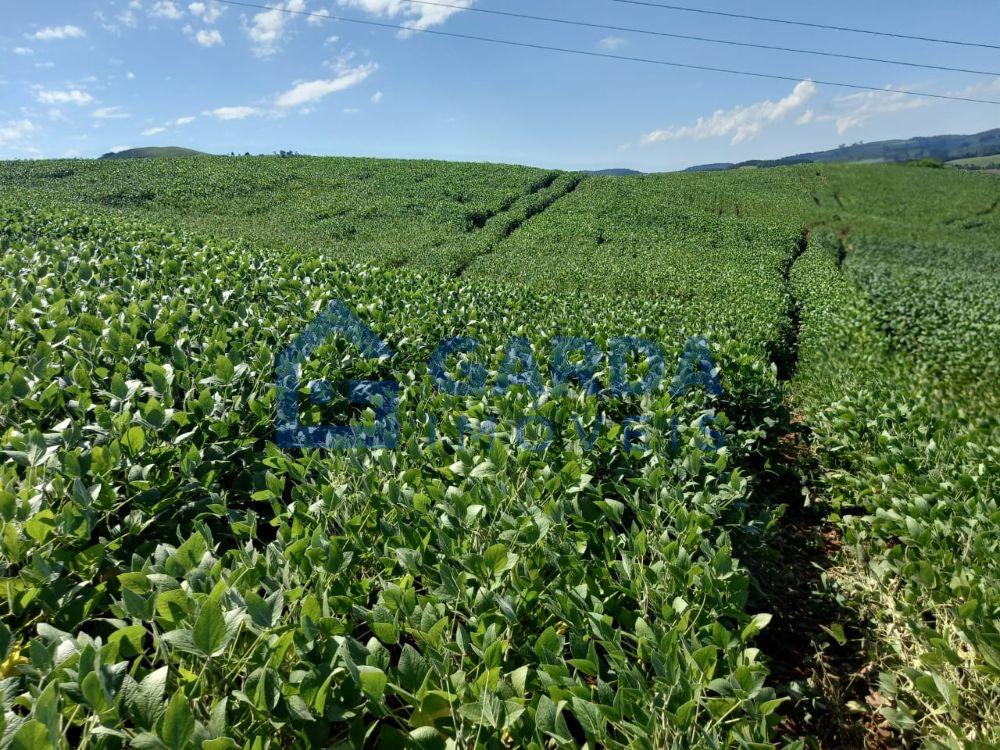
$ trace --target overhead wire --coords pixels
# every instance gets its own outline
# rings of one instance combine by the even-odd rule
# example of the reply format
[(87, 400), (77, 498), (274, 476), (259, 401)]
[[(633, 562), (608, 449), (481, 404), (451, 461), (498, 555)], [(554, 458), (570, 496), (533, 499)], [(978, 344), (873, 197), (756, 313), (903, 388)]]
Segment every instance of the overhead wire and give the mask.
[(565, 47), (426, 28), (420, 28), (409, 25), (355, 18), (328, 13), (321, 13), (253, 3), (242, 0), (216, 0), (223, 4), (318, 18), (327, 20), (434, 36), (467, 40), (513, 47), (562, 53), (601, 59), (608, 59), (683, 69), (775, 80), (799, 82), (809, 80), (818, 85), (936, 99), (995, 105), (1000, 105), (1000, 101), (953, 94), (942, 94), (913, 90), (881, 87), (872, 85), (817, 79), (802, 75), (790, 75), (767, 73), (634, 56)]
[(759, 16), (669, 4), (647, 0), (611, 0), (618, 3), (659, 8), (668, 10), (695, 13), (746, 20), (798, 26), (819, 29), (862, 34), (943, 44), (992, 49), (1000, 49), (1000, 45), (995, 44), (931, 37), (884, 31), (809, 22), (787, 19)]
[(773, 51), (812, 55), (835, 58), (895, 65), (934, 70), (1000, 77), (1000, 72), (957, 67), (887, 58), (882, 58), (835, 52), (710, 37), (584, 21), (472, 6), (468, 6), (436, 0), (400, 0), (409, 4), (453, 9), (476, 13), (602, 30), (700, 42)]

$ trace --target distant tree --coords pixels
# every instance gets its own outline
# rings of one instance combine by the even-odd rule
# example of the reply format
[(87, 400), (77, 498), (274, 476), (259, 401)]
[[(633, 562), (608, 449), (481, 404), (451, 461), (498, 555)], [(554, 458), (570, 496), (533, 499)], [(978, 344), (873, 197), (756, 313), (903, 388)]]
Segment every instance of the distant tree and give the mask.
[(934, 168), (944, 168), (944, 164), (939, 160), (928, 157), (911, 160), (904, 163), (905, 166), (913, 167)]

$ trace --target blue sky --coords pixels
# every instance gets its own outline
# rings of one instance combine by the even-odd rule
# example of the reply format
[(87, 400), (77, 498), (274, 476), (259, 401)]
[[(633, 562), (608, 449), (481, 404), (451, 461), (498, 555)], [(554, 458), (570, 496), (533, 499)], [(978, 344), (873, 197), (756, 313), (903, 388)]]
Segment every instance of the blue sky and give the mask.
[[(1000, 106), (912, 98), (890, 92), (855, 92), (812, 84), (823, 79), (1000, 99), (1000, 78), (715, 45), (606, 30), (577, 28), (393, 0), (249, 0), (262, 5), (579, 49), (792, 76), (794, 81), (763, 80), (495, 45), (222, 4), (214, 0), (4, 0), (0, 56), (0, 158), (89, 157), (126, 147), (176, 144), (216, 153), (292, 150), (311, 154), (416, 157), (522, 163), (567, 168), (631, 167), (649, 171), (676, 169), (698, 163), (775, 157), (852, 142), (943, 133), (969, 133), (1000, 126)], [(455, 5), (530, 13), (607, 24), (987, 70), (1000, 70), (1000, 51), (775, 25), (596, 0), (440, 0)], [(995, 1), (770, 2), (688, 1), (699, 7), (996, 44), (1000, 28)]]

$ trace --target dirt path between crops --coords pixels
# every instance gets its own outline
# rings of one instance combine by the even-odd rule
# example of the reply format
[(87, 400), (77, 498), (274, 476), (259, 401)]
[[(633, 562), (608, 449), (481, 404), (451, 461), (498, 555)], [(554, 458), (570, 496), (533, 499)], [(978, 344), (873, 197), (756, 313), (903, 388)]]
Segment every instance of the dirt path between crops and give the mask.
[(806, 746), (834, 750), (887, 750), (899, 747), (894, 733), (883, 728), (878, 693), (872, 688), (877, 676), (874, 665), (867, 659), (864, 623), (836, 600), (836, 569), (842, 541), (838, 528), (828, 520), (829, 510), (811, 486), (817, 465), (808, 441), (808, 426), (794, 418), (789, 432), (779, 441), (783, 466), (766, 485), (771, 501), (787, 506), (776, 538), (770, 544), (773, 554), (764, 569), (754, 570), (765, 610), (774, 614), (771, 622), (758, 638), (757, 644), (769, 659), (770, 681), (787, 701), (782, 708), (783, 720), (776, 730), (786, 740), (809, 738)]
[[(458, 277), (463, 276), (473, 262), (482, 256), (494, 252), (499, 245), (519, 230), (522, 226), (551, 208), (555, 204), (575, 191), (587, 177), (570, 175), (561, 187), (534, 205), (527, 206), (523, 216), (517, 217), (504, 226), (497, 236), (493, 237), (474, 252), (461, 260), (450, 272), (452, 276)], [(557, 187), (555, 183), (562, 177), (567, 177), (553, 172), (552, 179), (548, 178), (536, 188), (523, 195), (500, 211), (492, 215), (480, 225), (476, 226), (476, 232), (483, 232), (489, 220), (501, 218), (509, 211), (516, 209), (518, 203), (532, 198)]]
[[(809, 426), (790, 398), (787, 404), (790, 416), (786, 434), (779, 438), (777, 468), (763, 474), (761, 496), (786, 508), (776, 537), (771, 543), (772, 556), (749, 566), (759, 587), (760, 609), (774, 614), (756, 643), (770, 660), (771, 683), (787, 699), (777, 734), (787, 740), (807, 738), (807, 746), (833, 750), (887, 750), (899, 747), (896, 734), (886, 729), (879, 711), (880, 699), (874, 686), (877, 676), (875, 667), (867, 658), (866, 627), (856, 614), (839, 603), (836, 589), (838, 557), (843, 543), (838, 527), (829, 521), (830, 509), (815, 485), (820, 469), (811, 447)], [(787, 362), (778, 374), (787, 384), (794, 376), (797, 359), (799, 305), (788, 285), (790, 300)], [(792, 266), (808, 247), (810, 232), (804, 228), (801, 242), (784, 275), (787, 283)]]

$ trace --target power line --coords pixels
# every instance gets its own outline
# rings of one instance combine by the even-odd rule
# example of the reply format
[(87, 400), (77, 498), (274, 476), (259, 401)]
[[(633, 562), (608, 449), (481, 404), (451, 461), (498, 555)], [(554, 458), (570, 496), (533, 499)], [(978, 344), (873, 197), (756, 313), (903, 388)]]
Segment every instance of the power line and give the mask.
[[(224, 4), (319, 18), (374, 27), (452, 38), (530, 49), (549, 51), (598, 58), (633, 62), (685, 69), (783, 81), (801, 82), (807, 77), (764, 73), (663, 60), (598, 52), (467, 34), (430, 29), (416, 28), (404, 25), (305, 11), (297, 11), (285, 8), (263, 5), (237, 0), (217, 0)], [(860, 84), (811, 79), (815, 84), (842, 88), (984, 104), (1000, 105), (1000, 101), (946, 94), (939, 94), (909, 90), (892, 89)]]
[(1000, 49), (1000, 45), (954, 40), (856, 28), (750, 15), (673, 5), (647, 0), (611, 0), (615, 2), (680, 11), (733, 18), (814, 28), (921, 41), (962, 46), (986, 48), (991, 49)]
[(831, 52), (764, 44), (675, 33), (653, 30), (594, 23), (568, 19), (534, 15), (476, 7), (470, 7), (434, 0), (401, 0), (410, 4), (449, 8), (485, 14), (589, 28), (626, 33), (630, 33), (734, 46), (812, 55), (936, 70), (990, 76), (1000, 76), (1000, 72), (961, 68), (899, 60), (878, 58)]

